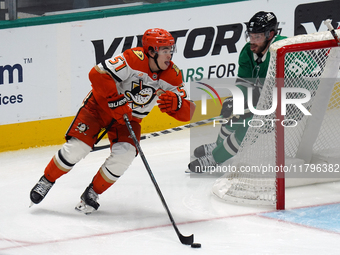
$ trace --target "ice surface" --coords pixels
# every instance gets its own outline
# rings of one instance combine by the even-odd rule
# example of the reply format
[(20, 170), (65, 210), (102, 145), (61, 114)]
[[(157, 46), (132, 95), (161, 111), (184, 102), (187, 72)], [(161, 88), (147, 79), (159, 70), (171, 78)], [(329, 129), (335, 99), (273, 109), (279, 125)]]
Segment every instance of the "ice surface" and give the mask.
[[(29, 192), (41, 176), (45, 167), (60, 146), (55, 146), (0, 153), (0, 254), (8, 255), (55, 254), (69, 255), (102, 254), (153, 254), (205, 254), (338, 254), (340, 249), (339, 232), (326, 230), (316, 223), (321, 216), (323, 221), (339, 219), (332, 213), (312, 211), (314, 217), (305, 217), (309, 221), (317, 221), (313, 228), (280, 218), (270, 217), (265, 214), (275, 210), (271, 207), (256, 207), (228, 204), (217, 199), (211, 193), (211, 188), (216, 178), (194, 178), (184, 172), (190, 159), (190, 141), (189, 129), (141, 141), (141, 146), (179, 229), (183, 235), (195, 234), (195, 241), (202, 244), (202, 249), (193, 249), (180, 243), (145, 168), (141, 160), (138, 156), (128, 170), (111, 188), (101, 195), (99, 201), (101, 205), (98, 211), (90, 215), (83, 215), (73, 209), (78, 202), (79, 198), (109, 153), (108, 149), (91, 153), (74, 167), (71, 172), (60, 178), (45, 199), (41, 203), (30, 208)], [(286, 207), (288, 213), (300, 208), (314, 208), (319, 205), (340, 203), (340, 183), (328, 183), (317, 185), (286, 189)]]

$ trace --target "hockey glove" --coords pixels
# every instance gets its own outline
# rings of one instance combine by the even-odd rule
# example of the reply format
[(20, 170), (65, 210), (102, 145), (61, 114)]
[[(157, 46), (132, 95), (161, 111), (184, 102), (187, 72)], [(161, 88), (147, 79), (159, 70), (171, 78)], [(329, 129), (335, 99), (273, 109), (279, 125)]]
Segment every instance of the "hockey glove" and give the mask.
[(182, 98), (178, 95), (175, 93), (171, 91), (165, 91), (165, 92), (159, 95), (159, 100), (157, 100), (158, 106), (160, 108), (161, 112), (165, 112), (169, 113), (177, 111), (181, 108), (182, 104)]
[[(253, 115), (252, 114), (251, 112), (246, 112), (246, 108), (245, 111), (246, 113), (242, 115), (233, 116), (233, 97), (229, 97), (225, 99), (222, 105), (222, 107), (220, 115), (222, 115), (223, 118), (232, 118), (232, 119), (234, 122), (239, 120), (241, 117), (241, 119), (245, 119)], [(245, 107), (248, 108), (247, 103), (245, 103)]]
[(233, 109), (233, 97), (229, 97), (225, 99), (223, 103), (220, 115), (222, 115), (223, 118), (228, 118), (232, 115)]
[(108, 101), (108, 105), (111, 110), (112, 117), (120, 124), (125, 125), (125, 122), (123, 116), (125, 114), (127, 114), (128, 117), (131, 121), (132, 115), (132, 110), (127, 100), (123, 94), (120, 95), (114, 98), (109, 98)]

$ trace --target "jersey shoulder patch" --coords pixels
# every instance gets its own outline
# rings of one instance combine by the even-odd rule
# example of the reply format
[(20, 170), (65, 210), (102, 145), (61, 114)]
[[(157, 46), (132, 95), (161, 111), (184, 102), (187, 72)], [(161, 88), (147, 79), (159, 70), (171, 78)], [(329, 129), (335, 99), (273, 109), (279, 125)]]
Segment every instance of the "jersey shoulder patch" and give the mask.
[(123, 54), (128, 64), (132, 69), (140, 71), (145, 72), (147, 73), (149, 68), (148, 67), (148, 59), (146, 55), (145, 55), (142, 47), (138, 47), (126, 50), (125, 50)]
[(172, 69), (174, 69), (178, 77), (179, 73), (180, 75), (180, 70), (173, 62), (172, 64)]
[(132, 50), (132, 51), (142, 62), (144, 60), (144, 56), (145, 56), (143, 51), (139, 50)]

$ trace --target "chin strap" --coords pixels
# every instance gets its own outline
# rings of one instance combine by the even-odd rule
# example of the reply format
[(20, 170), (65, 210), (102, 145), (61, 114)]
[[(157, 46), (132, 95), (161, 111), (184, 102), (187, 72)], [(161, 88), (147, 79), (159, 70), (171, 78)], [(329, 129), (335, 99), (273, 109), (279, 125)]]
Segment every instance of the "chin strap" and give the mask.
[(162, 70), (159, 66), (157, 59), (158, 59), (158, 53), (155, 54), (155, 57), (152, 57), (148, 54), (150, 53), (145, 54), (150, 58), (154, 59), (156, 65), (159, 70)]

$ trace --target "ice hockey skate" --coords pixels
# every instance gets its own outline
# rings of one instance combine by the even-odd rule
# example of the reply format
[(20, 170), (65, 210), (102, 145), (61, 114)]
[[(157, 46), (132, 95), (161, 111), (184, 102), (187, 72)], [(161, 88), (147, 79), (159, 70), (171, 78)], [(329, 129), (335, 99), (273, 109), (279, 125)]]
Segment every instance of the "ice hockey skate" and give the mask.
[(213, 154), (200, 157), (193, 161), (189, 163), (188, 167), (191, 172), (198, 173), (206, 173), (210, 172), (211, 168), (213, 168), (217, 166), (217, 164), (215, 160), (212, 155)]
[(202, 157), (207, 155), (211, 155), (213, 150), (217, 147), (217, 145), (214, 141), (213, 143), (205, 144), (198, 146), (194, 151), (194, 156), (197, 158)]
[(54, 182), (52, 182), (48, 181), (44, 175), (43, 175), (38, 182), (32, 189), (30, 193), (31, 204), (30, 207), (34, 204), (37, 204), (41, 202), (47, 194), (54, 184)]
[(74, 208), (78, 211), (83, 213), (87, 215), (98, 209), (100, 205), (97, 201), (99, 198), (98, 199), (98, 194), (93, 190), (93, 186), (91, 183), (85, 190), (83, 194), (81, 196), (81, 201), (77, 204), (78, 205)]

